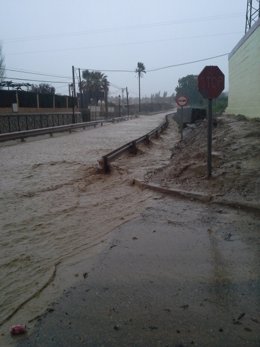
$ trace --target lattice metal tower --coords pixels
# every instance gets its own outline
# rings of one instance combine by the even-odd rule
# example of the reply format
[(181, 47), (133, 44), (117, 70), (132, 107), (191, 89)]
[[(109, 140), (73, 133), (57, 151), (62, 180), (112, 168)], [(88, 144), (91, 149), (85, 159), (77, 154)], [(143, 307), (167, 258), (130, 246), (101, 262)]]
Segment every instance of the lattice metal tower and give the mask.
[(252, 26), (260, 17), (260, 0), (247, 0), (247, 4), (246, 19), (245, 34)]

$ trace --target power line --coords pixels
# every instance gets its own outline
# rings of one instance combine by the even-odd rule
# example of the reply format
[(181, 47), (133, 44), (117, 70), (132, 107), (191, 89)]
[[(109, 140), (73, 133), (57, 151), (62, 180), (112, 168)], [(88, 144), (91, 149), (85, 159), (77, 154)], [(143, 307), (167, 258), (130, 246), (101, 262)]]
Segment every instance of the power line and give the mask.
[(116, 89), (120, 90), (124, 87), (120, 87), (114, 84), (110, 83), (110, 87), (111, 86)]
[(40, 82), (45, 83), (54, 83), (65, 84), (72, 83), (67, 81), (66, 82), (64, 81), (65, 82), (57, 81), (52, 81), (42, 80), (26, 79), (22, 78), (8, 77), (6, 75), (5, 79), (17, 80), (26, 81)]
[(86, 70), (95, 72), (99, 72), (101, 71), (106, 72), (110, 72), (125, 73), (133, 73), (136, 71), (132, 70), (116, 69), (100, 69), (84, 68), (79, 68), (83, 71)]
[(18, 37), (3, 41), (6, 43), (14, 43), (16, 42), (46, 39), (61, 37), (76, 36), (89, 35), (98, 34), (102, 34), (116, 31), (121, 30), (132, 30), (147, 29), (156, 27), (167, 26), (182, 24), (203, 22), (207, 21), (222, 20), (241, 17), (242, 13), (231, 13), (229, 14), (225, 14), (225, 16), (221, 15), (217, 15), (204, 17), (194, 18), (184, 18), (179, 20), (171, 21), (156, 22), (152, 23), (146, 23), (137, 25), (133, 25), (102, 28), (87, 30), (89, 31), (66, 32), (54, 34), (55, 33), (41, 35), (37, 35), (24, 37)]
[[(176, 64), (169, 65), (167, 66), (150, 69), (146, 70), (147, 73), (157, 71), (174, 67), (182, 66), (196, 63), (214, 59), (222, 57), (229, 55), (229, 53), (226, 53), (222, 54), (200, 59), (192, 61), (185, 62)], [(87, 68), (89, 69), (81, 69), (84, 70), (94, 71), (111, 72), (120, 72), (137, 73), (133, 70), (120, 70), (114, 69), (116, 70), (100, 69), (93, 69)], [(118, 89), (120, 89), (119, 87)]]
[[(47, 53), (64, 52), (80, 50), (85, 50), (101, 48), (112, 47), (121, 47), (135, 45), (151, 44), (170, 41), (189, 39), (207, 38), (220, 36), (224, 36), (237, 34), (241, 34), (241, 32), (231, 32), (227, 33), (211, 34), (191, 36), (178, 37), (166, 39), (165, 38), (161, 39), (151, 40), (139, 41), (112, 43), (102, 44), (90, 46), (86, 46), (66, 48), (49, 49), (45, 50), (29, 51), (21, 52), (9, 53), (9, 55), (17, 54), (21, 55), (28, 54), (34, 54)], [(114, 71), (117, 72), (131, 72), (133, 71), (117, 70), (119, 71)]]
[[(196, 63), (210, 60), (226, 56), (230, 53), (225, 53), (218, 55), (209, 57), (191, 61), (175, 64), (170, 65), (146, 70), (147, 73), (149, 73), (180, 66), (188, 65)], [(6, 75), (5, 79), (11, 79), (16, 80), (37, 82), (46, 83), (65, 84), (72, 83), (69, 81), (63, 81), (65, 82), (59, 81), (40, 80), (36, 79), (29, 79), (13, 77), (7, 77)], [(108, 69), (81, 69), (84, 70), (96, 71), (111, 72), (122, 72), (135, 73), (135, 71), (131, 70), (124, 70), (114, 69), (116, 70)], [(9, 71), (23, 72), (25, 73), (24, 71), (16, 69), (5, 69)], [(110, 83), (111, 86), (119, 90), (123, 88)], [(47, 74), (39, 74), (40, 75), (54, 77), (58, 77), (58, 76)], [(27, 73), (36, 74), (38, 73), (30, 72), (27, 72)], [(65, 76), (61, 77), (65, 79)]]
[(21, 73), (35, 75), (51, 77), (64, 78), (68, 79), (69, 78), (71, 77), (65, 76), (55, 75), (40, 73), (34, 72), (23, 70), (7, 68), (0, 68), (2, 70), (8, 71)]
[(176, 64), (166, 66), (153, 69), (147, 70), (145, 71), (148, 72), (153, 72), (170, 68), (175, 67), (177, 67), (192, 64), (205, 61), (214, 59), (222, 57), (229, 55), (229, 53), (225, 53), (220, 55), (210, 57), (197, 60), (187, 62)]

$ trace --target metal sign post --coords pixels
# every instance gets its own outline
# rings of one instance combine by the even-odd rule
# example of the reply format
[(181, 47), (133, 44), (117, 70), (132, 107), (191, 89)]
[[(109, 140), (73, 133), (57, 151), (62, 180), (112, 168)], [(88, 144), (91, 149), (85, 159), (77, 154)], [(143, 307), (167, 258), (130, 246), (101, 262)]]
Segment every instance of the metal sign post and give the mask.
[(207, 161), (208, 177), (211, 177), (212, 173), (212, 117), (212, 99), (208, 99), (208, 142), (207, 140), (208, 146), (208, 152)]
[(198, 88), (200, 92), (204, 98), (208, 99), (208, 142), (207, 140), (208, 148), (207, 165), (208, 173), (208, 177), (211, 177), (212, 173), (212, 117), (213, 119), (212, 112), (212, 99), (217, 98), (221, 93), (224, 89), (225, 77), (221, 70), (216, 66), (206, 66), (201, 72), (198, 77)]
[(178, 106), (181, 107), (181, 112), (180, 129), (181, 137), (181, 141), (183, 141), (183, 107), (187, 105), (188, 101), (188, 98), (185, 96), (176, 96), (175, 100)]
[(181, 106), (181, 141), (183, 141), (183, 106)]

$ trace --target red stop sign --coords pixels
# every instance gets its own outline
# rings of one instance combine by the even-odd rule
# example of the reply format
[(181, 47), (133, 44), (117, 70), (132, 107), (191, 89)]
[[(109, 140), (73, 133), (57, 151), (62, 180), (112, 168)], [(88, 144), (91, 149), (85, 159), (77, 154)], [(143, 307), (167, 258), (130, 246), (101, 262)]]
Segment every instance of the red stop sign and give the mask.
[(223, 73), (219, 68), (218, 66), (206, 66), (201, 72), (198, 77), (198, 88), (203, 97), (209, 99), (217, 98), (221, 93), (224, 89), (225, 85), (225, 77)]

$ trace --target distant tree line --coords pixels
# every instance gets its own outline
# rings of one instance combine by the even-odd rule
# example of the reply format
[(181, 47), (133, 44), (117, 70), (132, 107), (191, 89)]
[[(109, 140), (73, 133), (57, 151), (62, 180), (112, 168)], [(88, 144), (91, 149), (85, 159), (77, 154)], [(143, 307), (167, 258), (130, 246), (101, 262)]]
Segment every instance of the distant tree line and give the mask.
[(55, 94), (55, 88), (49, 84), (47, 83), (42, 83), (38, 85), (34, 84), (31, 85), (30, 91), (34, 93), (45, 94)]

